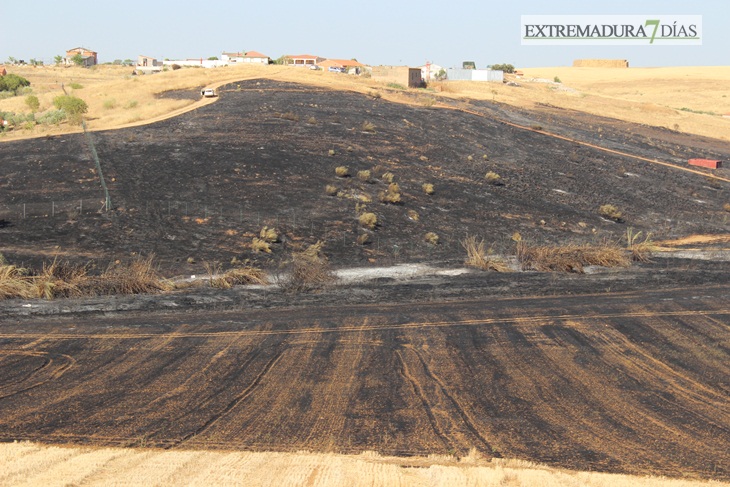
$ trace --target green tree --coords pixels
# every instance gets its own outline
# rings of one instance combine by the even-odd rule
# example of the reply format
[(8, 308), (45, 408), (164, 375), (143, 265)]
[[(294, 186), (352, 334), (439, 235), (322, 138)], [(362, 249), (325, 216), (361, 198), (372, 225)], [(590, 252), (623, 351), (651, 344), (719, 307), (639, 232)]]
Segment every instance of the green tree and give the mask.
[(56, 108), (65, 112), (70, 123), (77, 125), (81, 123), (83, 116), (88, 110), (88, 105), (80, 98), (68, 95), (61, 95), (54, 98), (53, 103)]
[(79, 53), (76, 53), (72, 58), (71, 56), (71, 60), (75, 65), (79, 66), (81, 66), (84, 64), (84, 60), (83, 56)]
[(213, 60), (211, 61), (218, 60), (218, 57), (214, 56), (212, 56), (207, 59), (209, 60)]
[(31, 109), (32, 112), (36, 112), (39, 108), (40, 107), (40, 103), (38, 97), (34, 95), (27, 95), (25, 98), (25, 102), (27, 106)]
[(500, 70), (506, 73), (510, 74), (515, 72), (515, 67), (511, 64), (494, 64), (488, 67), (492, 68), (490, 69), (496, 70)]
[(20, 76), (13, 74), (8, 74), (4, 76), (0, 76), (0, 91), (9, 91), (13, 92), (17, 95), (18, 90), (23, 87), (30, 86), (30, 82), (26, 79)]
[(54, 55), (54, 61), (56, 65), (60, 65), (63, 61), (64, 58), (60, 55), (56, 55), (55, 57)]

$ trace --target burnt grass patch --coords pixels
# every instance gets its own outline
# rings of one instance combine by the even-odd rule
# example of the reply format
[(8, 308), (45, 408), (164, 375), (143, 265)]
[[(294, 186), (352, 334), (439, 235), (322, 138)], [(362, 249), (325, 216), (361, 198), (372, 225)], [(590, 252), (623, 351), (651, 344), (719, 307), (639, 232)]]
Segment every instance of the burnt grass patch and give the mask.
[[(730, 227), (723, 205), (729, 199), (727, 183), (595, 149), (504, 124), (501, 119), (528, 126), (539, 124), (546, 130), (622, 151), (681, 164), (690, 153), (720, 156), (730, 153), (727, 143), (545, 107), (527, 111), (488, 102), (452, 102), (452, 108), (466, 108), (481, 115), (442, 108), (402, 105), (360, 94), (261, 79), (223, 85), (217, 102), (176, 118), (146, 126), (92, 133), (112, 202), (112, 210), (103, 210), (103, 191), (84, 135), (79, 134), (0, 144), (0, 250), (10, 261), (36, 265), (58, 253), (69, 259), (109, 261), (153, 253), (165, 274), (203, 273), (203, 262), (243, 262), (274, 269), (294, 253), (321, 240), (331, 264), (337, 267), (426, 261), (461, 262), (465, 257), (459, 241), (468, 234), (481, 236), (498, 251), (515, 251), (510, 237), (517, 231), (527, 241), (543, 244), (584, 243), (603, 239), (618, 240), (629, 226), (659, 238), (699, 233), (726, 233)], [(270, 253), (256, 252), (249, 244), (264, 226), (274, 227), (281, 237)], [(402, 195), (399, 204), (382, 203), (377, 195), (389, 188), (381, 174), (392, 173)], [(379, 224), (364, 244), (358, 217), (364, 211), (375, 213)], [(598, 207), (609, 203), (622, 210), (623, 224), (600, 217)], [(346, 165), (351, 174), (371, 170), (371, 179), (337, 178), (335, 168)], [(489, 184), (484, 175), (490, 171), (500, 174), (502, 185)], [(428, 231), (440, 236), (436, 246), (423, 240)], [(423, 183), (434, 183), (434, 194), (423, 192)], [(378, 128), (373, 131), (362, 130), (365, 121)], [(327, 185), (338, 188), (334, 195), (328, 194)], [(409, 217), (409, 209), (419, 215), (417, 221)], [(186, 96), (168, 91), (164, 96)]]

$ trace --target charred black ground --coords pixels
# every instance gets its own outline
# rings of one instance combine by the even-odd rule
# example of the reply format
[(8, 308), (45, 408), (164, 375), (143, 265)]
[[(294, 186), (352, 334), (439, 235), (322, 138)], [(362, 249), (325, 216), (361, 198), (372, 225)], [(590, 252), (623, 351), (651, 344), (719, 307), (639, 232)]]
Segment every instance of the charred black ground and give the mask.
[[(293, 249), (321, 240), (335, 266), (424, 261), (461, 261), (463, 254), (458, 242), (467, 234), (482, 236), (499, 251), (511, 251), (513, 232), (535, 243), (561, 243), (619, 238), (628, 226), (653, 234), (657, 238), (729, 231), (730, 223), (722, 205), (730, 199), (727, 183), (594, 149), (501, 123), (503, 119), (616, 149), (683, 165), (690, 156), (727, 157), (730, 146), (723, 142), (545, 107), (530, 112), (489, 102), (453, 102), (451, 106), (477, 112), (482, 116), (451, 109), (396, 104), (372, 97), (268, 80), (255, 80), (223, 86), (220, 101), (177, 118), (147, 126), (93, 134), (114, 209), (100, 212), (104, 196), (83, 134), (0, 144), (3, 175), (0, 179), (0, 249), (9, 259), (32, 263), (56, 254), (78, 260), (94, 259), (100, 262), (154, 252), (167, 274), (200, 272), (202, 262), (250, 259), (273, 268)], [(269, 256), (254, 252), (247, 246), (264, 225), (277, 228), (283, 239)], [(388, 186), (379, 176), (391, 171), (402, 192), (401, 205), (379, 203), (377, 194)], [(375, 231), (361, 230), (355, 209), (358, 203), (379, 217)], [(599, 206), (612, 203), (623, 212), (623, 224), (599, 217)], [(499, 174), (502, 185), (490, 185), (483, 176), (490, 171)], [(351, 178), (338, 178), (334, 173), (337, 166), (348, 166)], [(372, 170), (371, 182), (361, 182), (355, 175), (361, 170)], [(438, 246), (423, 241), (427, 231), (439, 234)], [(327, 196), (325, 186), (335, 185), (341, 196)], [(368, 244), (357, 245), (357, 236), (370, 233)], [(422, 191), (423, 183), (434, 184), (433, 196)], [(715, 173), (728, 176), (726, 168)]]

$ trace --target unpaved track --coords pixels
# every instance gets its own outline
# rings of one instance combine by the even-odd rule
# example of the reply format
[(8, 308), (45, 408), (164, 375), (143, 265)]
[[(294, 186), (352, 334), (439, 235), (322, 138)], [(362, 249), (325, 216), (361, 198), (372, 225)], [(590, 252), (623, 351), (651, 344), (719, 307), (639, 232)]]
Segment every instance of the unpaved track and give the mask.
[(391, 454), (466, 453), (473, 446), (487, 455), (521, 458), (576, 469), (730, 479), (730, 292), (724, 287), (698, 287), (677, 290), (538, 298), (485, 299), (454, 303), (312, 307), (306, 309), (242, 310), (91, 317), (31, 317), (0, 320), (0, 440), (28, 439), (43, 442), (198, 449), (299, 450), (353, 452), (375, 450)]

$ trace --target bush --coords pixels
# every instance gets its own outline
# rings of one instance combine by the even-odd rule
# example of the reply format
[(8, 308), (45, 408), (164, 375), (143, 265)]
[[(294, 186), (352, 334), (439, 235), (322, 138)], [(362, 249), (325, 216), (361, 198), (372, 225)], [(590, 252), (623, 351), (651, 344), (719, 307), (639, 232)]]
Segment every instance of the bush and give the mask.
[(137, 107), (138, 103), (136, 100), (131, 100), (125, 104), (124, 107), (126, 109), (131, 109)]
[(422, 186), (423, 191), (427, 194), (430, 195), (434, 193), (434, 188), (433, 184), (429, 183), (424, 183)]
[(432, 245), (437, 245), (439, 241), (439, 237), (436, 233), (432, 232), (429, 232), (425, 234), (424, 239), (426, 242)]
[(373, 213), (366, 212), (360, 215), (359, 220), (360, 225), (365, 228), (374, 229), (377, 225), (377, 216)]
[(117, 103), (115, 99), (109, 99), (104, 101), (103, 106), (106, 109), (114, 109), (117, 105)]
[(617, 222), (621, 221), (622, 216), (622, 212), (615, 206), (610, 204), (604, 204), (599, 209), (599, 214), (604, 218), (612, 220)]
[(504, 63), (506, 64), (494, 64), (490, 66), (491, 69), (496, 70), (500, 70), (504, 72), (505, 73), (511, 74), (515, 72), (515, 68), (512, 64), (508, 64)]
[(181, 68), (181, 66), (177, 64), (172, 64), (171, 67), (173, 71), (176, 70), (182, 69)]
[(399, 185), (396, 183), (390, 183), (387, 191), (380, 191), (379, 197), (380, 201), (384, 203), (397, 204), (401, 202), (401, 195)]
[(38, 97), (34, 95), (27, 95), (25, 98), (25, 102), (28, 107), (34, 112), (38, 110), (40, 106), (40, 103)]
[(320, 288), (334, 280), (335, 276), (331, 271), (329, 265), (328, 260), (322, 251), (323, 243), (319, 242), (310, 246), (304, 251), (292, 254), (291, 269), (288, 279), (280, 284), (285, 291), (296, 292), (301, 292)]
[(75, 82), (73, 82), (69, 84), (70, 88), (77, 90), (79, 89), (83, 89), (83, 85), (80, 84)]
[(62, 110), (49, 110), (40, 115), (36, 120), (38, 124), (49, 125), (56, 125), (67, 119), (67, 115), (66, 112)]
[(501, 179), (500, 175), (492, 171), (490, 171), (485, 174), (485, 179), (488, 184), (497, 185), (501, 184)]
[(20, 76), (13, 74), (8, 74), (4, 76), (0, 76), (0, 91), (8, 91), (17, 94), (18, 90), (24, 87), (30, 86), (30, 81)]
[(61, 95), (54, 98), (53, 104), (57, 109), (62, 110), (66, 113), (69, 121), (75, 124), (80, 124), (83, 116), (88, 110), (88, 105), (82, 99), (68, 95)]
[(349, 176), (349, 169), (345, 166), (340, 166), (335, 169), (336, 176), (344, 178)]
[(371, 171), (369, 170), (360, 170), (362, 171), (358, 171), (357, 176), (360, 181), (367, 182), (370, 180), (371, 176)]

